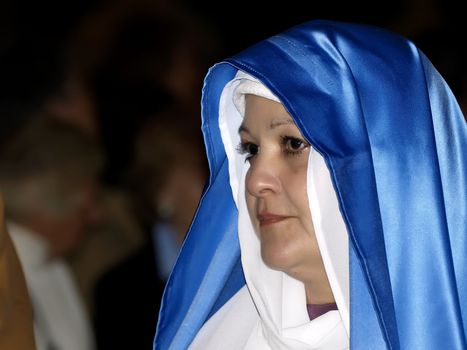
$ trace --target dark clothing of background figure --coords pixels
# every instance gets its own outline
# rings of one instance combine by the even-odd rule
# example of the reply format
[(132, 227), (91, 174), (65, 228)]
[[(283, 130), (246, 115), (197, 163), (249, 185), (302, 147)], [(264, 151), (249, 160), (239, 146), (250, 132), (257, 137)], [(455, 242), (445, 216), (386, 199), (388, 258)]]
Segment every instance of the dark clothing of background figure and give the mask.
[(100, 350), (140, 350), (147, 350), (152, 349), (157, 320), (158, 312), (165, 282), (158, 277), (155, 255), (152, 244), (148, 242), (141, 249), (111, 270), (98, 282), (95, 293), (95, 326), (98, 348)]

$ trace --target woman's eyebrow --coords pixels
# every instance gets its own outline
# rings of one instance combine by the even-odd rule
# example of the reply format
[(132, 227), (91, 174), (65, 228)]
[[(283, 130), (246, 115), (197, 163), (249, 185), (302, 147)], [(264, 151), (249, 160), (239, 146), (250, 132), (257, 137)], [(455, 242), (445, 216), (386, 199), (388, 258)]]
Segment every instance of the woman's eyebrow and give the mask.
[(294, 124), (294, 120), (291, 118), (289, 117), (281, 119), (275, 120), (273, 120), (270, 124), (270, 129), (272, 129), (276, 128), (280, 126)]
[[(274, 129), (278, 127), (286, 125), (295, 124), (294, 120), (292, 118), (288, 117), (285, 117), (287, 118), (273, 120), (270, 124), (270, 129)], [(249, 129), (242, 123), (238, 129), (238, 132), (239, 134), (243, 132), (248, 133), (250, 133)]]

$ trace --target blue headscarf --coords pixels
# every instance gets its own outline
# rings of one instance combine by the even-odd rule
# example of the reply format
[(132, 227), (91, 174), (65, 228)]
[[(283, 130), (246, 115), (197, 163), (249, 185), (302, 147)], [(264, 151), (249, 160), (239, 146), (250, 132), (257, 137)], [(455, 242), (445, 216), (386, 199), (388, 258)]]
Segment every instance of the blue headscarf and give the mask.
[(165, 290), (154, 345), (154, 349), (186, 349), (206, 320), (245, 284), (242, 271), (237, 233), (237, 210), (229, 188), (228, 164), (219, 129), (219, 102), (224, 86), (241, 70), (260, 80), (280, 99), (305, 137), (323, 157), (329, 170), (349, 236), (351, 349), (467, 349), (467, 130), (465, 120), (448, 86), (426, 57), (410, 41), (381, 29), (368, 26), (327, 21), (310, 21), (263, 41), (211, 68), (205, 80), (202, 102), (203, 131), (211, 173), (208, 184), (176, 265)]

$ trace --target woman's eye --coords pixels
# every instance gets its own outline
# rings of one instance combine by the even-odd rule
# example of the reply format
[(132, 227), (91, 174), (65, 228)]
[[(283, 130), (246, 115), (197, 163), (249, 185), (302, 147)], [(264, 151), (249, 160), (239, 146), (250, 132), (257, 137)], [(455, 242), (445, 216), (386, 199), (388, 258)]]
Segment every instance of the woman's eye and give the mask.
[(258, 154), (259, 148), (259, 146), (253, 143), (247, 142), (241, 142), (237, 148), (237, 151), (241, 154), (245, 154), (246, 156), (246, 160), (247, 160), (254, 156)]
[(290, 148), (294, 150), (297, 150), (301, 148), (304, 144), (301, 140), (295, 139), (290, 139), (289, 142)]
[(305, 141), (294, 137), (285, 136), (282, 139), (284, 150), (287, 154), (298, 154), (300, 153), (310, 145)]
[(256, 155), (258, 153), (259, 147), (256, 145), (252, 143), (246, 143), (245, 146), (247, 157), (250, 157)]

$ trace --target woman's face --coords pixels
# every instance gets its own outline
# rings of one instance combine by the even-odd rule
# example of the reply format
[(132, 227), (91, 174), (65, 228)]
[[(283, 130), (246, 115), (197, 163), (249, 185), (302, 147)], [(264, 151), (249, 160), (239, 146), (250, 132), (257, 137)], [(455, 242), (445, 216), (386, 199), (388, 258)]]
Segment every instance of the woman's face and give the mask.
[(246, 177), (246, 200), (250, 217), (261, 244), (261, 255), (265, 264), (274, 269), (282, 271), (302, 281), (308, 280), (315, 271), (322, 269), (322, 262), (315, 236), (308, 201), (306, 181), (308, 160), (310, 145), (303, 137), (291, 117), (280, 103), (254, 95), (246, 95), (245, 118), (239, 130), (241, 141), (238, 151), (246, 155), (246, 159), (251, 165)]

